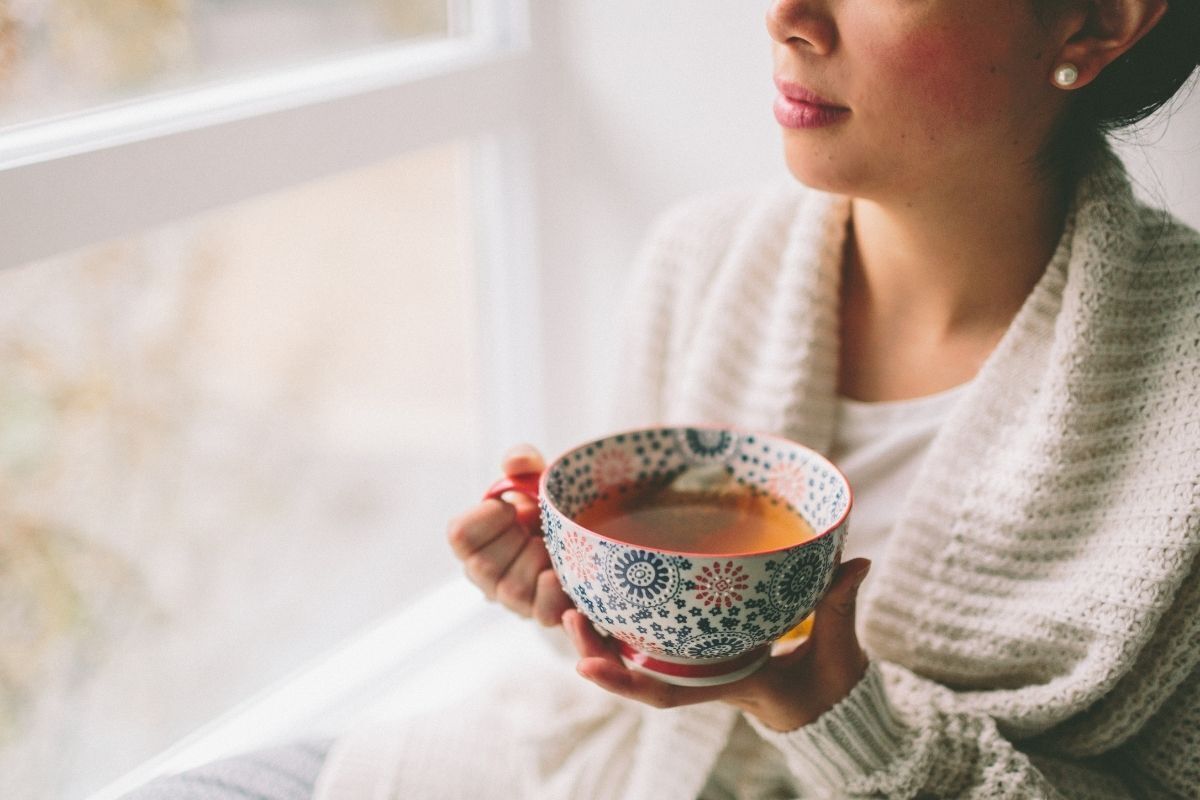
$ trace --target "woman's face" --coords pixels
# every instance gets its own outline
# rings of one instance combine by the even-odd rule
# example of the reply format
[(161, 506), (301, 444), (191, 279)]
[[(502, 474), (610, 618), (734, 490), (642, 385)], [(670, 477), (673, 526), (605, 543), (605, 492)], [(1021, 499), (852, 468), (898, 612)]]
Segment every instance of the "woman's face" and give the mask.
[(775, 78), (781, 90), (774, 110), (783, 130), (788, 167), (799, 181), (824, 190), (883, 200), (938, 186), (951, 192), (975, 189), (997, 170), (1030, 169), (1064, 107), (1066, 94), (1050, 82), (1057, 54), (1050, 33), (1034, 13), (1033, 0), (775, 0), (766, 17), (773, 43)]

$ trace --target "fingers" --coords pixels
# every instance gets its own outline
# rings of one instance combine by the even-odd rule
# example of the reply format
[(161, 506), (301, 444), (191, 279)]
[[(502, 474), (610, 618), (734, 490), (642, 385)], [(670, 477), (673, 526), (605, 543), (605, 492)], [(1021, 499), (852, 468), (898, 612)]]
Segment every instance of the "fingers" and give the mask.
[[(543, 625), (557, 625), (563, 611), (571, 605), (552, 572), (544, 541), (537, 535), (537, 504), (516, 490), (506, 493), (503, 500), (492, 499), (486, 500), (451, 522), (447, 530), (447, 538), (456, 556), (463, 562), (466, 575), (489, 599), (498, 601), (522, 616), (536, 616)], [(545, 464), (539, 452), (530, 445), (519, 445), (508, 450), (503, 462), (503, 470), (509, 478), (522, 474), (542, 472)]]
[(530, 537), (522, 531), (524, 542), (520, 550), (496, 583), (495, 588), (495, 598), (507, 608), (524, 617), (532, 617), (535, 594), (540, 573), (549, 566), (549, 558), (543, 542), (540, 538)]
[(525, 616), (531, 615), (535, 586), (540, 572), (549, 562), (542, 539), (531, 536), (517, 519), (517, 513), (512, 505), (496, 500), (486, 500), (450, 524), (447, 536), (453, 550), (463, 563), (466, 576), (482, 590), (489, 599), (498, 600), (511, 609)]
[(542, 626), (551, 627), (559, 625), (565, 611), (574, 607), (573, 603), (563, 590), (558, 578), (552, 569), (543, 569), (537, 577), (533, 607), (533, 616)]
[(636, 674), (624, 665), (617, 651), (614, 641), (602, 638), (583, 614), (575, 610), (568, 610), (562, 617), (563, 626), (580, 656), (576, 669), (580, 675), (608, 691), (645, 702), (644, 691), (639, 693), (635, 684)]
[(488, 500), (481, 503), (450, 523), (447, 530), (447, 538), (456, 556), (463, 561), (507, 531), (512, 525), (516, 517), (516, 511), (512, 505), (498, 500)]
[(581, 658), (600, 658), (616, 664), (621, 664), (619, 655), (616, 651), (613, 640), (602, 638), (584, 614), (575, 609), (571, 609), (562, 614), (562, 624)]
[(574, 606), (562, 589), (553, 570), (542, 539), (529, 534), (516, 518), (516, 513), (510, 504), (489, 499), (449, 525), (448, 538), (455, 553), (463, 561), (464, 571), (470, 581), (481, 589), (488, 599), (498, 601), (514, 612), (526, 617), (532, 616), (547, 627), (559, 625), (563, 611)]
[(469, 579), (485, 593), (489, 600), (498, 599), (499, 584), (503, 581), (531, 538), (519, 525), (513, 523), (495, 538), (463, 559), (464, 571)]
[(562, 624), (581, 658), (576, 667), (578, 674), (609, 692), (661, 709), (722, 699), (732, 691), (731, 685), (694, 687), (672, 685), (627, 667), (621, 659), (614, 639), (606, 639), (600, 636), (582, 613), (573, 609), (563, 613)]
[[(505, 476), (511, 478), (519, 475), (541, 473), (545, 467), (544, 459), (537, 449), (528, 444), (520, 444), (508, 449), (502, 462), (502, 470)], [(509, 492), (502, 496), (504, 500), (514, 506), (517, 512), (517, 517), (531, 534), (539, 534), (538, 525), (539, 510), (536, 501), (518, 492)]]
[(839, 567), (835, 580), (817, 607), (813, 624), (813, 637), (827, 656), (844, 664), (860, 665), (865, 669), (867, 658), (858, 641), (855, 629), (855, 611), (859, 589), (869, 570), (871, 561), (860, 558), (845, 562)]

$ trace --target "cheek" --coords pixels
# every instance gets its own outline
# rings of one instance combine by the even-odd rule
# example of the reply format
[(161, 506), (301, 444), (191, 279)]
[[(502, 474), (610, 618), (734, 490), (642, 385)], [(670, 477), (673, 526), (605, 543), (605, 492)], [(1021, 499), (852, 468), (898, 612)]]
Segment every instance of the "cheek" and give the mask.
[(976, 130), (1003, 119), (1009, 90), (1002, 59), (978, 47), (963, 37), (925, 35), (875, 48), (872, 59), (874, 72), (884, 90), (877, 95), (881, 108), (893, 122), (915, 130), (926, 139), (940, 142), (947, 136), (969, 130)]

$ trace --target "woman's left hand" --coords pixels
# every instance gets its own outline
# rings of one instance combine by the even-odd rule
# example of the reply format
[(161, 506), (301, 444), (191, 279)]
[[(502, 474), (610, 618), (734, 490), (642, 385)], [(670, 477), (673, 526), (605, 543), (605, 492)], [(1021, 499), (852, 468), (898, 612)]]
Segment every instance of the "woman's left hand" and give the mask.
[(869, 663), (855, 633), (855, 605), (859, 587), (871, 564), (867, 559), (854, 559), (841, 564), (833, 583), (816, 608), (811, 635), (789, 652), (772, 656), (763, 667), (744, 679), (726, 685), (689, 687), (668, 684), (625, 666), (618, 653), (615, 640), (602, 638), (579, 611), (572, 609), (563, 614), (563, 624), (581, 658), (576, 667), (579, 674), (610, 692), (662, 709), (717, 700), (727, 702), (758, 718), (763, 724), (777, 731), (789, 731), (811, 723), (845, 697), (862, 678)]

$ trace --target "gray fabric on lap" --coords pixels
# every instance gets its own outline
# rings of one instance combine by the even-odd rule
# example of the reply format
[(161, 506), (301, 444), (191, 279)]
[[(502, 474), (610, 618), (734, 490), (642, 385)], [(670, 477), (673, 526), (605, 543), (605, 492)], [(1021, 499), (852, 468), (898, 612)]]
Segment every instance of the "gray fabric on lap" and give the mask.
[(332, 743), (328, 740), (296, 741), (287, 745), (252, 752), (216, 761), (179, 774), (161, 777), (125, 796), (123, 800), (311, 800), (315, 783)]

